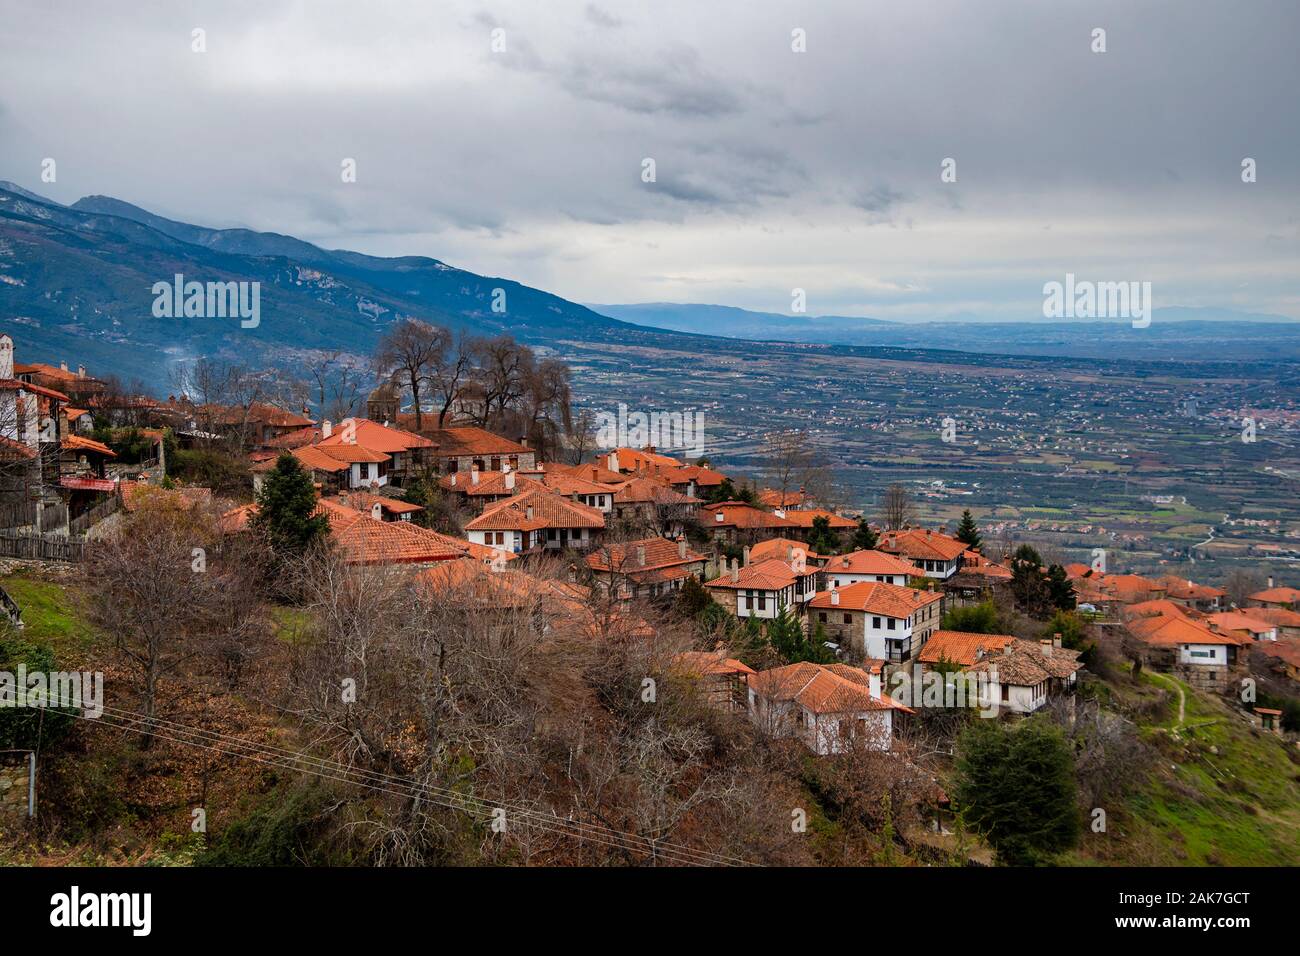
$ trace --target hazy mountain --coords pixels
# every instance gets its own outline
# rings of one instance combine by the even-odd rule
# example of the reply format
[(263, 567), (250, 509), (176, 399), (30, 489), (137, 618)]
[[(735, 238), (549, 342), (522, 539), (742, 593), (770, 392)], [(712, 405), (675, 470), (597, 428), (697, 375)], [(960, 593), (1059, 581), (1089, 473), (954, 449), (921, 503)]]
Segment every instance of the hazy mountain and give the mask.
[[(67, 207), (5, 182), (0, 185), (0, 324), (17, 339), (20, 358), (30, 361), (73, 361), (162, 385), (169, 362), (206, 353), (254, 363), (288, 359), (314, 348), (342, 349), (368, 355), (382, 331), (398, 317), (410, 316), (483, 334), (508, 332), (525, 341), (543, 343), (574, 336), (597, 340), (612, 336), (635, 338), (639, 330), (556, 296), (504, 279), (477, 275), (426, 257), (383, 258), (323, 249), (292, 237), (241, 229), (213, 229), (169, 220), (110, 197), (87, 197)], [(188, 281), (260, 281), (260, 325), (242, 329), (237, 318), (154, 318), (152, 285), (180, 274)], [(506, 312), (493, 312), (493, 289), (504, 289)]]
[(784, 315), (709, 304), (648, 303), (615, 305), (593, 303), (590, 307), (603, 315), (656, 328), (731, 338), (905, 349), (941, 349), (991, 354), (1103, 359), (1127, 358), (1148, 361), (1286, 361), (1300, 359), (1300, 324), (1284, 316), (1222, 309), (1178, 307), (1156, 308), (1150, 326), (1134, 329), (1130, 321), (1030, 319), (1002, 322), (953, 319), (923, 322), (898, 322), (865, 317)]

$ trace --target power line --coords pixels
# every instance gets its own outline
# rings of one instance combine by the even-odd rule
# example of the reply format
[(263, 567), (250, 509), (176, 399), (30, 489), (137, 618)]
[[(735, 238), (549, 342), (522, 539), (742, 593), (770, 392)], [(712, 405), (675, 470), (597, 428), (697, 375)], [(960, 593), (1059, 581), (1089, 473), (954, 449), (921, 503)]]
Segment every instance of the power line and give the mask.
[[(471, 814), (477, 811), (487, 815), (498, 809), (506, 811), (507, 819), (520, 818), (526, 826), (624, 850), (640, 851), (673, 863), (689, 865), (751, 865), (743, 859), (660, 841), (596, 824), (566, 819), (516, 805), (498, 804), (452, 790), (363, 769), (305, 753), (253, 742), (221, 732), (186, 726), (175, 722), (106, 706), (102, 712), (116, 722), (106, 724), (120, 730), (136, 732), (186, 745), (351, 784), (402, 797), (423, 797), (432, 803)], [(74, 714), (83, 719), (104, 722), (81, 714)], [(249, 753), (229, 748), (241, 748)]]

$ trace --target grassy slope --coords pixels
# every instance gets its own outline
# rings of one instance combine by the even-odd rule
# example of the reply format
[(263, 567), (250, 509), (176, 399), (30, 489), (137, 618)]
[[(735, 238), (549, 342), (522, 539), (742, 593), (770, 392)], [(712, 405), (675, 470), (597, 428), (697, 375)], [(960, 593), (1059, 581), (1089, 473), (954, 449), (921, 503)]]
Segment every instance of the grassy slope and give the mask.
[[(1118, 808), (1108, 808), (1108, 833), (1098, 835), (1086, 830), (1080, 848), (1065, 861), (1076, 864), (1162, 865), (1300, 865), (1300, 756), (1277, 737), (1252, 728), (1228, 703), (1181, 684), (1187, 699), (1184, 725), (1177, 727), (1177, 695), (1163, 712), (1139, 723), (1139, 733), (1160, 755), (1150, 775)], [(1176, 680), (1166, 675), (1144, 674), (1141, 686), (1114, 684), (1111, 691), (1130, 700), (1173, 689)]]

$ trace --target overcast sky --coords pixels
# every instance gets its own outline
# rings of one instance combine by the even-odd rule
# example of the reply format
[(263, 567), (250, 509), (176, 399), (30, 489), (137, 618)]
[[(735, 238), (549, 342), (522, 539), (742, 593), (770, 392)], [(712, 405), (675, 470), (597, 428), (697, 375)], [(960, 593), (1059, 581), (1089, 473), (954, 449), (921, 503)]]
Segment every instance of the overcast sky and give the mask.
[[(0, 176), (66, 203), (88, 194), (108, 194), (183, 221), (290, 233), (321, 245), (385, 255), (424, 254), (485, 275), (507, 276), (582, 302), (705, 302), (789, 312), (793, 287), (806, 289), (809, 312), (902, 318), (1041, 317), (1042, 285), (1071, 271), (1084, 280), (1151, 280), (1156, 305), (1217, 306), (1300, 317), (1300, 5), (1293, 0), (871, 2), (867, 0), (626, 2), (538, 0), (484, 4), (429, 2), (0, 2)], [(57, 160), (57, 183), (39, 181), (43, 158)], [(1257, 161), (1258, 182), (1242, 183), (1242, 158)], [(355, 157), (357, 182), (341, 182), (340, 162)], [(941, 162), (956, 159), (957, 183), (940, 182)], [(205, 29), (207, 53), (191, 52), (193, 28)], [(655, 159), (657, 182), (642, 182), (643, 159)], [(791, 51), (794, 29), (806, 30), (806, 53)], [(1092, 52), (1094, 28), (1105, 29), (1106, 53)], [(505, 51), (492, 52), (493, 30), (504, 30)]]

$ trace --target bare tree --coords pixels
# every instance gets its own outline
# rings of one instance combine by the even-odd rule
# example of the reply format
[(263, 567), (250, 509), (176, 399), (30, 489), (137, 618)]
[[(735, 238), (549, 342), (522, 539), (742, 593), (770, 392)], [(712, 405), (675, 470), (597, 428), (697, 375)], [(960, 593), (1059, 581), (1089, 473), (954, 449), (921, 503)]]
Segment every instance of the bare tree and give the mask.
[(438, 428), (443, 428), (449, 415), (463, 388), (474, 372), (474, 358), (478, 350), (478, 344), (475, 338), (462, 331), (453, 338), (449, 333), (446, 338), (446, 347), (436, 354), (431, 361), (428, 378), (435, 398), (439, 406)]
[(898, 483), (893, 483), (886, 490), (882, 504), (882, 520), (887, 530), (899, 530), (911, 522), (913, 514), (911, 495), (904, 486)]
[(416, 319), (407, 318), (399, 321), (389, 328), (378, 344), (374, 358), (375, 370), (381, 376), (400, 374), (411, 394), (415, 415), (417, 432), (422, 428), (422, 389), (429, 373), (441, 360), (450, 345), (450, 334), (447, 330)]

